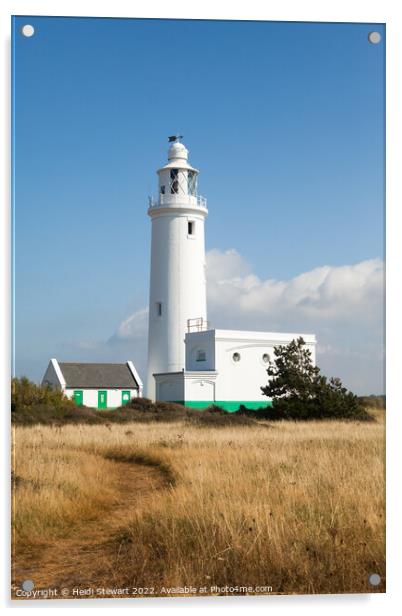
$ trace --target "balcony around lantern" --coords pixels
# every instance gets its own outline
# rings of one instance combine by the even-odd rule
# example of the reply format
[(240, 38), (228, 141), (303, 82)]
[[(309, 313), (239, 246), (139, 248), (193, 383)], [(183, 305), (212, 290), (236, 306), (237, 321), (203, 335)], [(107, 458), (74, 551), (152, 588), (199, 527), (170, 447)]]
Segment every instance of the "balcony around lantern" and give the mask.
[(157, 197), (149, 196), (149, 209), (172, 206), (185, 208), (189, 206), (193, 207), (197, 207), (204, 210), (207, 210), (207, 202), (206, 198), (199, 195), (166, 194), (161, 194)]

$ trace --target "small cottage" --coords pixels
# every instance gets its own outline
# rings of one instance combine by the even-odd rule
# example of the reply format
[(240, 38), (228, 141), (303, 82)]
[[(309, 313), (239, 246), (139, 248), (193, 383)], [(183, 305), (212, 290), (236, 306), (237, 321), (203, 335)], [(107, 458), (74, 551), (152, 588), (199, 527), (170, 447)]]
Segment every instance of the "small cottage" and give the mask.
[(143, 384), (132, 362), (128, 361), (124, 363), (94, 363), (60, 362), (53, 357), (50, 361), (42, 381), (42, 385), (47, 385), (64, 392), (67, 397), (74, 399), (77, 405), (83, 405), (99, 409), (107, 409), (116, 408), (128, 403), (133, 398), (142, 396)]

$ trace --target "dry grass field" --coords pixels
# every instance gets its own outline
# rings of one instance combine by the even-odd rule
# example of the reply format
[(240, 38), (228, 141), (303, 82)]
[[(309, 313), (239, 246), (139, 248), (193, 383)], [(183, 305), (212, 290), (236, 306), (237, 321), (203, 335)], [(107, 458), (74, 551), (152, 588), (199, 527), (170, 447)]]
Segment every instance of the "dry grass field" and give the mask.
[[(272, 587), (272, 593), (330, 593), (385, 592), (384, 418), (379, 410), (376, 422), (261, 422), (252, 426), (200, 427), (179, 423), (150, 423), (16, 427), (14, 434), (13, 580), (15, 585), (32, 578), (37, 588), (66, 587), (144, 588), (147, 594), (163, 595), (163, 588), (206, 587), (207, 594), (225, 594), (224, 586)], [(367, 576), (377, 572), (383, 580), (378, 587), (370, 587)]]

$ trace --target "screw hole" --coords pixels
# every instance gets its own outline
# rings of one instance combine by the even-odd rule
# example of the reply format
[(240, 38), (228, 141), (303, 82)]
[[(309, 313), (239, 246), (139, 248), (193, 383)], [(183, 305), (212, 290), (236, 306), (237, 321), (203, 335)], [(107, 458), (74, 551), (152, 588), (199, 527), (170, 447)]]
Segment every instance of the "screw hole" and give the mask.
[(31, 37), (34, 35), (35, 31), (34, 27), (30, 24), (25, 24), (22, 28), (21, 30), (23, 35), (26, 37)]
[(377, 586), (380, 584), (381, 580), (381, 579), (380, 575), (376, 573), (372, 573), (369, 577), (369, 583), (373, 586)]
[(381, 39), (381, 34), (378, 32), (374, 31), (369, 33), (368, 38), (369, 42), (373, 44), (377, 44), (380, 43)]

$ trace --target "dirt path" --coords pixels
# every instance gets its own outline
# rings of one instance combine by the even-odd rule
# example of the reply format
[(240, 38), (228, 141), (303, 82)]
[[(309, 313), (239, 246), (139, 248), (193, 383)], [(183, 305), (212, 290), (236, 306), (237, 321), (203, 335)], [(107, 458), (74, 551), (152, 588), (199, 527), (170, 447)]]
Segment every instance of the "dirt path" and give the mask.
[[(131, 510), (143, 505), (153, 492), (166, 487), (166, 479), (158, 468), (125, 462), (110, 461), (111, 470), (115, 475), (120, 496), (118, 505), (106, 511), (100, 511), (97, 519), (85, 523), (79, 522), (73, 535), (65, 539), (59, 539), (40, 550), (19, 555), (14, 564), (14, 582), (19, 588), (23, 580), (32, 580), (37, 588), (81, 588), (113, 584), (113, 568), (124, 542), (124, 533)], [(121, 546), (117, 538), (120, 531), (122, 535)]]

